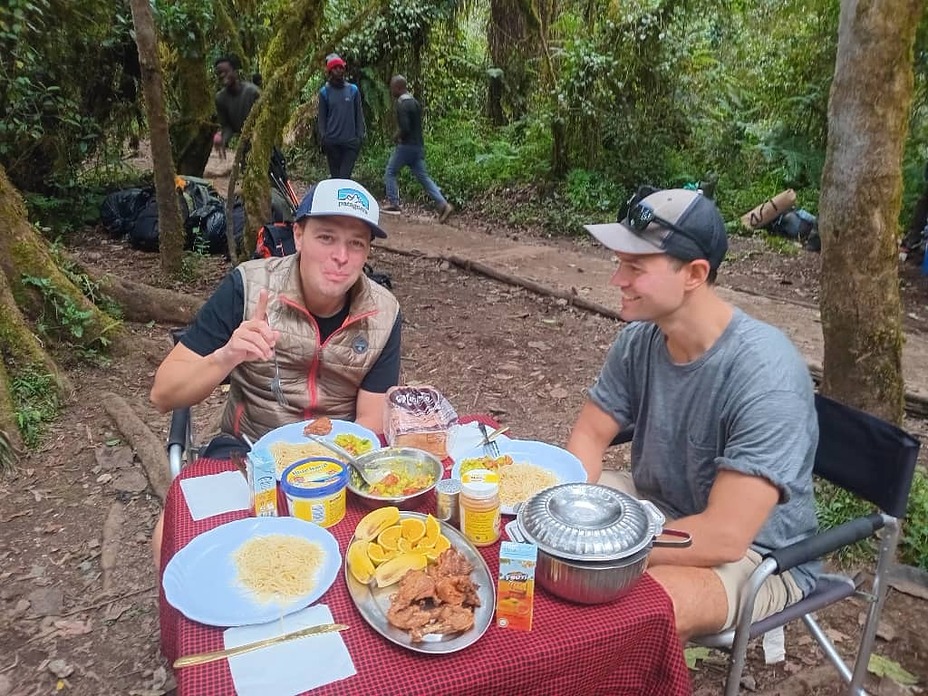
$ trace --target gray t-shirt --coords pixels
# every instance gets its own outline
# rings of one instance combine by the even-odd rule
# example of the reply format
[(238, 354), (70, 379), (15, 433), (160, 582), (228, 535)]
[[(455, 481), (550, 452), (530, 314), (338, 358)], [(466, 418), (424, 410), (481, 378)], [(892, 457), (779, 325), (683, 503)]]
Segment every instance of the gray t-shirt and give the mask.
[[(709, 493), (720, 468), (766, 478), (779, 489), (780, 500), (752, 544), (760, 554), (811, 536), (817, 529), (812, 476), (818, 431), (812, 383), (806, 365), (795, 347), (780, 331), (735, 309), (733, 318), (715, 344), (701, 357), (687, 364), (674, 364), (666, 347), (665, 338), (656, 325), (646, 322), (629, 323), (619, 334), (609, 352), (601, 374), (589, 394), (591, 400), (623, 426), (635, 425), (631, 456), (635, 488), (673, 518), (699, 514), (706, 509)], [(794, 578), (805, 595), (814, 587), (818, 563), (809, 563), (793, 570)]]

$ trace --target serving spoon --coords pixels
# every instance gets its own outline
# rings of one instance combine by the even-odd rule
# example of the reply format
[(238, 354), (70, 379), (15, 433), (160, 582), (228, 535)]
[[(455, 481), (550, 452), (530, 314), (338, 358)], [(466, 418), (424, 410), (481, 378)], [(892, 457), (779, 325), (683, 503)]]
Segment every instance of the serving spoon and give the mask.
[(356, 458), (341, 447), (319, 436), (311, 434), (306, 434), (312, 441), (322, 446), (339, 457), (339, 459), (347, 462), (362, 478), (369, 486), (374, 486), (391, 473), (389, 470), (381, 468), (368, 468), (362, 465)]

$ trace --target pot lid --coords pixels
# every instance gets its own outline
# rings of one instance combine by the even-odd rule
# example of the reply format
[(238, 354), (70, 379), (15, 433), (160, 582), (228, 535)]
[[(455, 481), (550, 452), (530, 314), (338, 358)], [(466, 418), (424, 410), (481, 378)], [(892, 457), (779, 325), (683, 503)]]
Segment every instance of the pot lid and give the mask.
[(566, 559), (596, 561), (612, 560), (631, 556), (652, 543), (654, 536), (659, 534), (664, 521), (662, 515), (654, 508), (625, 493), (603, 485), (583, 483), (568, 483), (552, 487), (536, 494), (519, 509), (517, 519), (519, 526), (529, 541), (551, 555)]

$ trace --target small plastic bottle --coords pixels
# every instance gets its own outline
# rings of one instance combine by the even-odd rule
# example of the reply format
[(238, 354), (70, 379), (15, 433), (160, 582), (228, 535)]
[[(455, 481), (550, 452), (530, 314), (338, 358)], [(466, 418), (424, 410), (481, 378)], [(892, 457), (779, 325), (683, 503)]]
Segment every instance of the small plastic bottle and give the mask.
[(484, 469), (476, 469), (462, 475), (462, 485), (459, 498), (460, 518), (460, 529), (475, 546), (486, 546), (494, 544), (500, 538), (500, 513), (499, 478), (497, 473)]

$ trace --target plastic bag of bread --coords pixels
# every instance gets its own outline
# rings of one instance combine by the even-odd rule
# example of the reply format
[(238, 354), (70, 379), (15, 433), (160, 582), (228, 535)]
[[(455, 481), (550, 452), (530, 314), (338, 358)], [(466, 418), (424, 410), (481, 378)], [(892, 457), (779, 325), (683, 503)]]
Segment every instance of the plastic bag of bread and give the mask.
[(390, 388), (386, 393), (386, 402), (384, 434), (389, 445), (400, 447), (411, 447), (427, 451), (441, 459), (447, 458), (447, 437), (449, 429), (457, 420), (457, 415), (450, 403), (433, 386), (424, 385), (420, 386), (399, 386)]

